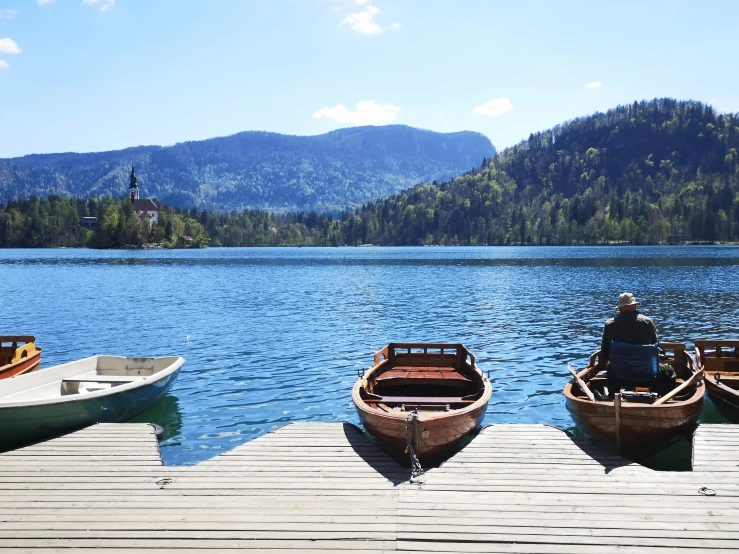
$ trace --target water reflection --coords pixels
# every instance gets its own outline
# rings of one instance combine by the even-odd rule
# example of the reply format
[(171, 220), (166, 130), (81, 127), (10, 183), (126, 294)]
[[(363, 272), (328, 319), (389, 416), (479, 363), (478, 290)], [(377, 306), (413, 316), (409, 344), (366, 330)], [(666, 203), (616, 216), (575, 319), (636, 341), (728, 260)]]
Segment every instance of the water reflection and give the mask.
[[(163, 430), (163, 434), (160, 438), (160, 447), (164, 448), (168, 446), (179, 446), (179, 438), (182, 427), (182, 416), (180, 411), (178, 398), (169, 393), (148, 410), (131, 420), (134, 423), (151, 423), (159, 425)], [(162, 457), (167, 457), (164, 453)]]

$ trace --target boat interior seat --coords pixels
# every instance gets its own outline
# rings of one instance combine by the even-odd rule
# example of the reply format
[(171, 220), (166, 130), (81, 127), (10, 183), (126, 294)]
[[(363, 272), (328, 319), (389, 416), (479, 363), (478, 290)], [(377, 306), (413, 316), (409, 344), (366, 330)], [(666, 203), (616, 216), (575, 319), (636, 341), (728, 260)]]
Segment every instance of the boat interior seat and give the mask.
[(81, 375), (63, 379), (63, 382), (68, 383), (82, 382), (113, 383), (126, 383), (138, 381), (143, 379), (143, 376), (132, 376), (110, 375), (101, 375), (97, 374), (93, 375), (86, 375)]
[(87, 382), (81, 382), (78, 388), (77, 393), (93, 392), (110, 389), (112, 387), (111, 383)]
[(710, 357), (706, 354), (704, 365), (704, 367), (708, 373), (715, 371), (739, 372), (739, 362), (736, 358), (724, 357)]
[(412, 385), (437, 384), (442, 379), (445, 386), (459, 386), (464, 387), (473, 381), (460, 373), (453, 367), (400, 366), (396, 366), (384, 372), (375, 378), (375, 382), (387, 385)]
[(62, 379), (61, 385), (62, 389), (62, 395), (77, 394), (109, 389), (113, 386), (137, 381), (145, 379), (141, 376), (132, 376), (85, 374)]
[(435, 405), (460, 404), (470, 404), (476, 401), (457, 396), (455, 397), (440, 397), (418, 396), (383, 396), (379, 398), (366, 399), (365, 401), (369, 403), (380, 403), (388, 405), (406, 404), (407, 405), (427, 405), (431, 406)]

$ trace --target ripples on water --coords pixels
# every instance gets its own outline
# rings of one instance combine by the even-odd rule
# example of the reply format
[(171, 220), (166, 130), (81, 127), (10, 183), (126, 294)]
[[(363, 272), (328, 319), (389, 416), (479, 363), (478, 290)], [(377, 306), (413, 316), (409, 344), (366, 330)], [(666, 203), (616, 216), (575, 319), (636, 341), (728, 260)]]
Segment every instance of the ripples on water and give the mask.
[(739, 325), (739, 249), (731, 247), (478, 248), (218, 249), (175, 251), (0, 250), (0, 334), (35, 334), (43, 350), (42, 367), (97, 354), (152, 356), (178, 354), (188, 359), (176, 384), (164, 401), (138, 419), (163, 424), (168, 437), (161, 446), (167, 464), (190, 464), (206, 459), (290, 421), (358, 421), (349, 395), (359, 369), (369, 367), (374, 352), (391, 341), (461, 341), (478, 356), (478, 365), (492, 374), (494, 391), (485, 422), (536, 422), (568, 427), (572, 425), (560, 391), (568, 379), (566, 361), (583, 368), (589, 354), (598, 348), (604, 320), (612, 315), (618, 292), (631, 291), (644, 301), (642, 311), (655, 318), (662, 339), (689, 342), (698, 337), (736, 338)]

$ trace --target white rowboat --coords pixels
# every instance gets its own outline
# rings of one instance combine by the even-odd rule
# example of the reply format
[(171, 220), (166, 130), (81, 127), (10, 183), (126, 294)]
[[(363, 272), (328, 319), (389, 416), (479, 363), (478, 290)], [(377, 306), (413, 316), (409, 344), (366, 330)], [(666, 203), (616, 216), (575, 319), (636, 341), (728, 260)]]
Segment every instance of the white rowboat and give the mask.
[(97, 423), (126, 421), (148, 409), (167, 393), (173, 384), (184, 361), (183, 357), (133, 358), (110, 356), (95, 356), (0, 381), (0, 450), (38, 441)]

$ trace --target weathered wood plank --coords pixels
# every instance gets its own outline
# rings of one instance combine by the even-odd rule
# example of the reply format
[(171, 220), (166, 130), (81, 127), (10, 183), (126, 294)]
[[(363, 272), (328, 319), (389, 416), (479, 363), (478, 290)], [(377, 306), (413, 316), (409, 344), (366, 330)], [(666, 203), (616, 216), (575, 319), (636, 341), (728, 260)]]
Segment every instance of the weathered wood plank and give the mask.
[[(97, 426), (0, 457), (0, 554), (6, 547), (15, 552), (52, 552), (76, 548), (194, 553), (240, 548), (281, 551), (379, 551), (492, 552), (601, 554), (639, 552), (699, 553), (717, 550), (739, 552), (739, 484), (730, 470), (734, 459), (724, 451), (739, 442), (724, 429), (723, 441), (699, 443), (698, 452), (711, 456), (716, 471), (675, 474), (651, 471), (571, 437), (555, 427), (531, 425), (502, 425), (485, 428), (466, 449), (439, 468), (428, 471), (422, 488), (407, 483), (408, 472), (366, 440), (353, 425), (309, 423), (290, 424), (193, 467), (162, 467), (151, 426)], [(715, 488), (715, 498), (697, 494), (701, 485)]]
[(729, 471), (734, 472), (739, 471), (739, 425), (709, 424), (700, 424), (694, 433), (693, 438), (692, 467), (694, 471), (725, 472)]
[[(656, 554), (715, 554), (715, 550), (708, 548), (656, 547), (612, 545), (553, 544), (504, 542), (498, 543), (472, 542), (444, 542), (422, 541), (399, 539), (396, 544), (399, 552), (432, 552), (455, 553), (471, 553), (476, 552), (494, 554), (642, 554), (646, 552), (652, 552)], [(737, 549), (731, 548), (721, 552), (737, 552)]]
[(207, 552), (216, 553), (226, 549), (261, 550), (290, 552), (313, 551), (332, 551), (351, 552), (356, 550), (371, 552), (378, 552), (394, 551), (395, 544), (393, 540), (374, 539), (303, 539), (299, 538), (285, 539), (222, 539), (203, 536), (194, 539), (148, 538), (131, 537), (115, 539), (81, 538), (34, 539), (30, 538), (3, 539), (1, 545), (5, 551), (17, 553), (25, 551), (20, 549), (35, 549), (43, 548), (42, 553), (51, 548), (62, 549), (68, 554), (70, 548), (102, 549), (107, 553), (111, 549), (125, 549), (126, 554), (131, 554), (133, 548), (142, 551), (161, 551), (166, 552), (177, 551), (189, 554), (196, 552)]

